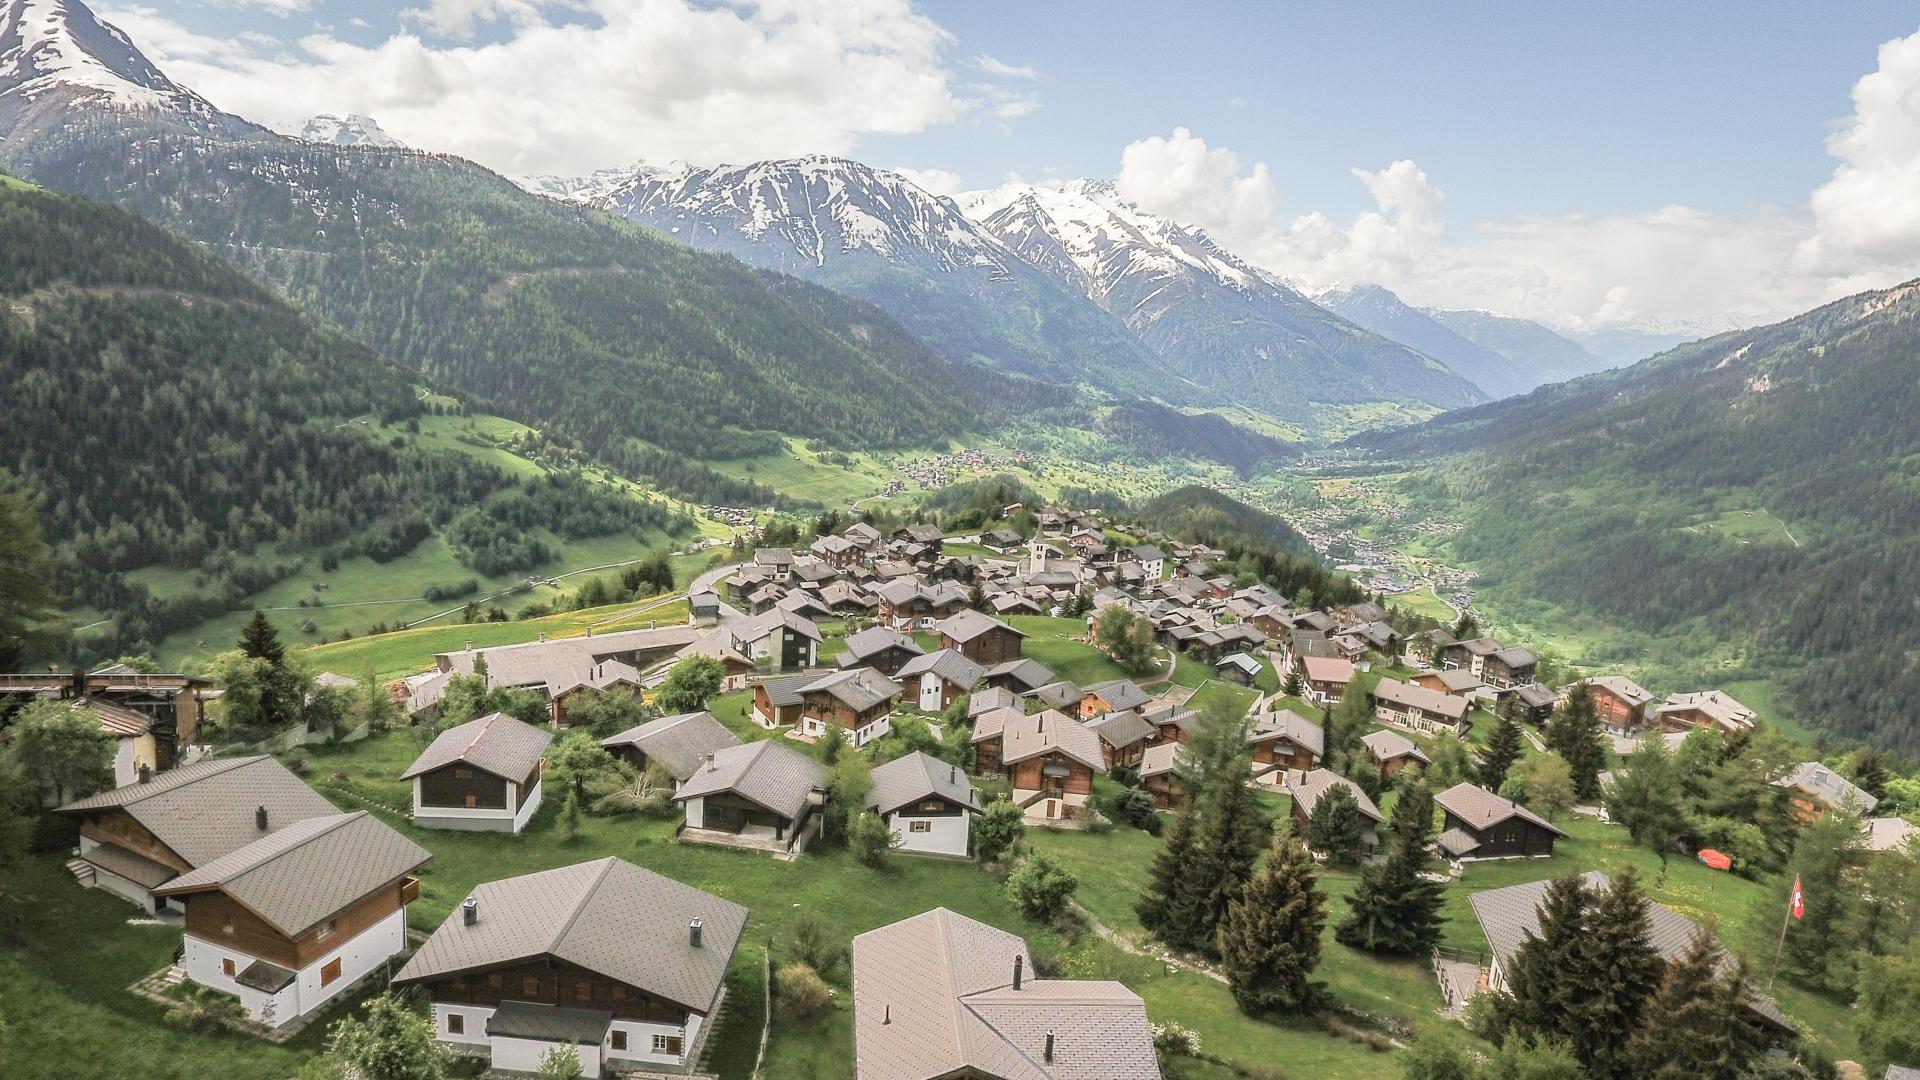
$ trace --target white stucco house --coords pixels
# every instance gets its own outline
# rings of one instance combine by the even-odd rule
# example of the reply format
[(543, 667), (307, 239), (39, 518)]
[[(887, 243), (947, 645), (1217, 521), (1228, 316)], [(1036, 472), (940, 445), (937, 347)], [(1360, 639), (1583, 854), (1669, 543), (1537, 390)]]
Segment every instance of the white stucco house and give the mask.
[(971, 819), (981, 811), (979, 800), (966, 774), (953, 765), (918, 751), (872, 769), (872, 784), (865, 806), (881, 815), (899, 841), (899, 849), (916, 853), (968, 857)]

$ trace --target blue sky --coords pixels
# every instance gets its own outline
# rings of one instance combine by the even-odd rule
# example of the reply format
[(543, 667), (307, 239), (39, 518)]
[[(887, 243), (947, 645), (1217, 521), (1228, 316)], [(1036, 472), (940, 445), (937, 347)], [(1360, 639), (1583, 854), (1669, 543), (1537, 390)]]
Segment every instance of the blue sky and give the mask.
[[(1920, 183), (1903, 126), (1920, 118), (1892, 92), (1878, 121), (1859, 110), (1855, 84), (1882, 67), (1878, 49), (1910, 37), (1920, 58), (1920, 8), (1885, 2), (1803, 5), (1533, 4), (1000, 3), (971, 0), (757, 0), (414, 0), (414, 8), (352, 0), (101, 0), (100, 11), (132, 32), (168, 71), (230, 109), (287, 130), (312, 111), (365, 111), (409, 144), (464, 153), (504, 172), (580, 172), (647, 159), (707, 163), (823, 151), (916, 171), (933, 190), (1128, 172), (1143, 207), (1204, 225), (1256, 260), (1321, 286), (1374, 278), (1425, 300), (1518, 310), (1564, 324), (1747, 321), (1920, 267), (1920, 208), (1912, 249), (1862, 237), (1860, 216), (1902, 182)], [(1771, 251), (1766, 276), (1713, 295), (1677, 295), (1674, 283), (1612, 265), (1665, 254), (1655, 242), (1715, 249), (1695, 273), (1725, 273)], [(1817, 194), (1836, 179), (1829, 133), (1849, 126), (1879, 132), (1853, 163), (1876, 174), (1827, 200), (1857, 215), (1835, 232)], [(1564, 248), (1540, 267), (1514, 266), (1514, 245), (1558, 243)], [(1607, 270), (1575, 281), (1582, 248), (1604, 243)], [(1883, 74), (1896, 92), (1908, 77), (1905, 59)]]

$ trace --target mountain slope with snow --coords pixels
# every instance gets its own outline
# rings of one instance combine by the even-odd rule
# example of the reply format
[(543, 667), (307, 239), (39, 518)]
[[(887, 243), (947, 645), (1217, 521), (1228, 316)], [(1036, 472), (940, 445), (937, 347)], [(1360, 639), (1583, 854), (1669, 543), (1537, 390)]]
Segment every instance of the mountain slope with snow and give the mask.
[(345, 118), (331, 114), (318, 114), (306, 122), (299, 136), (303, 142), (339, 146), (362, 146), (380, 148), (404, 148), (405, 144), (385, 132), (372, 118), (350, 113)]
[(1082, 294), (1126, 324), (1179, 374), (1215, 396), (1227, 397), (1283, 418), (1306, 419), (1320, 406), (1386, 401), (1452, 408), (1485, 400), (1486, 395), (1468, 380), (1413, 349), (1366, 330), (1317, 305), (1274, 276), (1243, 261), (1202, 232), (1143, 212), (1120, 197), (1110, 182), (1079, 180), (1058, 188), (1016, 184), (959, 196), (959, 208), (1020, 258), (1069, 290)]
[(138, 50), (126, 33), (99, 18), (76, 0), (15, 0), (0, 10), (0, 128), (14, 128), (40, 115), (56, 115), (68, 105), (170, 114), (196, 126), (241, 131), (252, 126), (220, 112), (203, 98), (171, 81)]
[[(617, 215), (652, 227), (695, 247), (727, 253), (753, 265), (814, 280), (882, 307), (942, 355), (1055, 381), (1087, 384), (1103, 391), (1188, 401), (1195, 395), (1118, 322), (1077, 292), (1064, 291), (1021, 261), (959, 212), (951, 201), (929, 194), (900, 175), (842, 158), (814, 156), (707, 168), (642, 169), (610, 191), (585, 201)], [(567, 187), (544, 178), (532, 182), (545, 190), (565, 191)]]

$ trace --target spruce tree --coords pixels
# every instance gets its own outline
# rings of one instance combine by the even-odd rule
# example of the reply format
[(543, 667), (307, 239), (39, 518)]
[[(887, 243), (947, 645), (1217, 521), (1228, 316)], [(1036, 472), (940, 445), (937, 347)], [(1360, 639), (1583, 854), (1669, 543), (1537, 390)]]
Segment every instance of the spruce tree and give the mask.
[(1570, 872), (1551, 880), (1541, 903), (1539, 932), (1528, 933), (1507, 967), (1507, 993), (1495, 1005), (1494, 1027), (1497, 1040), (1518, 1037), (1525, 1039), (1569, 1039), (1575, 1027), (1574, 1014), (1584, 989), (1592, 983), (1584, 975), (1586, 955), (1583, 943), (1592, 896), (1579, 873)]
[(284, 664), (285, 652), (274, 627), (262, 611), (256, 609), (246, 625), (238, 642), (239, 649), (246, 656), (265, 661), (276, 666)]
[(1196, 806), (1191, 802), (1176, 815), (1162, 847), (1153, 860), (1148, 885), (1134, 908), (1145, 930), (1170, 945), (1193, 947), (1193, 929), (1199, 922), (1190, 881), (1192, 852), (1198, 827)]
[(19, 671), (29, 654), (54, 640), (46, 625), (54, 616), (53, 566), (51, 556), (42, 536), (34, 501), (23, 484), (0, 469), (0, 671)]
[(1274, 836), (1263, 871), (1250, 881), (1230, 905), (1219, 926), (1216, 945), (1235, 1000), (1245, 1012), (1255, 1015), (1297, 1014), (1311, 1009), (1320, 996), (1309, 978), (1319, 960), (1321, 935), (1325, 920), (1325, 894), (1318, 890), (1313, 861), (1287, 826)]
[(1444, 891), (1440, 884), (1424, 877), (1429, 861), (1427, 845), (1432, 825), (1432, 796), (1423, 781), (1416, 779), (1403, 793), (1395, 809), (1390, 853), (1386, 859), (1366, 867), (1349, 902), (1349, 913), (1337, 928), (1336, 937), (1347, 945), (1365, 950), (1418, 956), (1429, 952), (1439, 939)]
[(1190, 862), (1190, 875), (1183, 885), (1192, 890), (1196, 919), (1190, 934), (1195, 946), (1210, 952), (1214, 946), (1217, 929), (1231, 902), (1237, 899), (1252, 876), (1258, 856), (1273, 834), (1269, 821), (1244, 781), (1221, 783), (1205, 807)]
[(1358, 861), (1362, 854), (1365, 822), (1353, 793), (1344, 784), (1333, 783), (1319, 796), (1308, 824), (1307, 840), (1311, 848), (1336, 864), (1351, 864)]
[(1478, 784), (1489, 791), (1498, 792), (1505, 780), (1509, 769), (1522, 754), (1524, 737), (1518, 722), (1509, 714), (1499, 719), (1485, 744), (1478, 750), (1476, 773)]
[(1577, 799), (1583, 803), (1597, 802), (1601, 795), (1598, 774), (1605, 768), (1606, 754), (1597, 710), (1590, 688), (1584, 683), (1575, 683), (1548, 725), (1547, 740), (1549, 747), (1559, 753), (1568, 763)]
[(1632, 867), (1613, 880), (1611, 887), (1599, 894), (1588, 915), (1582, 944), (1583, 962), (1568, 978), (1585, 977), (1585, 985), (1573, 984), (1579, 999), (1573, 1016), (1572, 1047), (1597, 1080), (1631, 1075), (1624, 1053), (1625, 1040), (1640, 1029), (1647, 1004), (1660, 986), (1663, 962), (1652, 943), (1647, 918), (1648, 900)]
[(1424, 850), (1433, 833), (1433, 801), (1432, 790), (1420, 772), (1401, 774), (1413, 778), (1407, 781), (1394, 808), (1391, 821), (1395, 843)]
[(1666, 966), (1660, 985), (1646, 1007), (1646, 1019), (1633, 1034), (1622, 1051), (1629, 1075), (1648, 1080), (1739, 1080), (1764, 1044), (1756, 1034), (1748, 1017), (1744, 968), (1734, 963), (1721, 973), (1721, 951), (1704, 930), (1696, 933), (1686, 953)]

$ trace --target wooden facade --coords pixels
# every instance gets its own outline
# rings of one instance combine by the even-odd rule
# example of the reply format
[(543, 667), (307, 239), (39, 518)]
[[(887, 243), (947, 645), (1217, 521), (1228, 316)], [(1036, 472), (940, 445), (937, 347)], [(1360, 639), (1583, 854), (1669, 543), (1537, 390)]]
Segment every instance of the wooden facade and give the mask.
[(1008, 770), (1013, 788), (1034, 791), (1057, 790), (1069, 795), (1088, 795), (1092, 793), (1094, 772), (1091, 767), (1057, 750), (1052, 750), (1012, 764)]
[(185, 874), (194, 869), (188, 862), (161, 842), (148, 830), (123, 809), (116, 807), (86, 814), (81, 820), (80, 836), (105, 845), (120, 847)]
[(944, 634), (940, 635), (941, 646), (958, 652), (979, 664), (989, 667), (1022, 658), (1023, 638), (1018, 632), (1006, 627), (993, 626), (964, 644)]
[(423, 984), (429, 996), (435, 1003), (495, 1007), (509, 1000), (611, 1012), (616, 1019), (684, 1027), (692, 1013), (686, 1007), (583, 968), (549, 956), (538, 959), (496, 968), (467, 971)]
[(317, 925), (291, 937), (222, 891), (197, 892), (173, 898), (185, 906), (185, 932), (190, 935), (299, 972), (402, 908), (418, 894), (418, 880), (407, 875), (382, 886)]
[(1318, 766), (1319, 757), (1285, 736), (1281, 736), (1254, 743), (1252, 758), (1256, 772), (1263, 773), (1277, 769), (1305, 772)]
[(974, 744), (975, 756), (975, 773), (981, 775), (990, 775), (1002, 772), (1003, 736), (995, 735), (981, 740)]
[(1443, 831), (1458, 829), (1472, 836), (1480, 843), (1470, 854), (1474, 859), (1529, 856), (1551, 856), (1556, 833), (1518, 815), (1512, 816), (1481, 829), (1476, 828), (1450, 811), (1445, 811)]
[(519, 781), (511, 781), (462, 762), (454, 762), (417, 776), (421, 807), (507, 809), (510, 795), (515, 796), (514, 805), (518, 804), (518, 793), (529, 791), (539, 780), (544, 762), (538, 760), (527, 776)]

